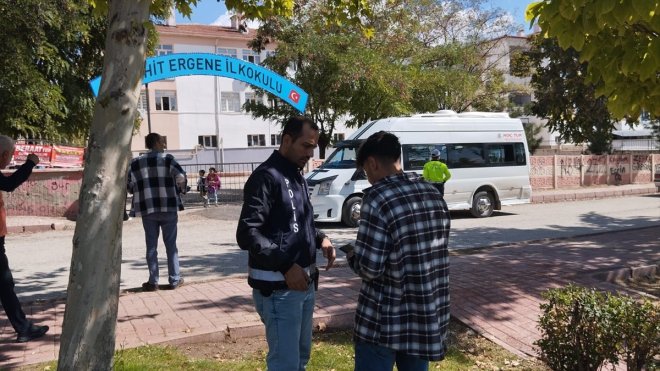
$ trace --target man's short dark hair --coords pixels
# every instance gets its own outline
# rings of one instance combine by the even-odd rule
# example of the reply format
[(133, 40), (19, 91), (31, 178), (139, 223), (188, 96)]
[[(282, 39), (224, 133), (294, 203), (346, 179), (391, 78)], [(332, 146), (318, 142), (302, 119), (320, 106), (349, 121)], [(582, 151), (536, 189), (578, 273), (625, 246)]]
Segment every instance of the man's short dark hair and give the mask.
[(320, 130), (317, 125), (311, 118), (304, 116), (293, 116), (288, 119), (285, 123), (281, 135), (282, 139), (285, 135), (289, 135), (293, 141), (297, 140), (302, 134), (304, 124), (309, 124), (310, 128), (316, 131)]
[(157, 133), (149, 133), (145, 138), (145, 144), (147, 149), (153, 149), (154, 147), (158, 142), (161, 136)]
[(382, 162), (391, 162), (393, 163), (399, 160), (401, 152), (401, 145), (397, 136), (391, 133), (383, 131), (379, 131), (379, 132), (372, 134), (360, 147), (357, 154), (356, 162), (359, 167), (362, 167), (368, 158), (372, 156)]

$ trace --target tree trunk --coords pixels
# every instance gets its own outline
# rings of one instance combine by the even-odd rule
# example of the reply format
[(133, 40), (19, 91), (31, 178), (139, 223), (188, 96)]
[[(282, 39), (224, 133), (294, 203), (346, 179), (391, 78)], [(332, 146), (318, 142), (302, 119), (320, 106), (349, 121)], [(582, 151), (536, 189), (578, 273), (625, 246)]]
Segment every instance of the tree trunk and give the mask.
[(319, 151), (319, 155), (320, 159), (324, 159), (326, 158), (325, 154), (327, 149), (327, 147), (330, 143), (330, 139), (328, 134), (322, 132), (319, 136), (318, 145)]
[(79, 198), (80, 208), (73, 240), (73, 249), (59, 357), (58, 370), (111, 370), (115, 345), (115, 332), (117, 316), (121, 264), (122, 217), (125, 203), (127, 164), (130, 159), (130, 145), (146, 54), (147, 25), (151, 0), (114, 0), (109, 2), (108, 22), (102, 83), (96, 103), (88, 144), (82, 185)]

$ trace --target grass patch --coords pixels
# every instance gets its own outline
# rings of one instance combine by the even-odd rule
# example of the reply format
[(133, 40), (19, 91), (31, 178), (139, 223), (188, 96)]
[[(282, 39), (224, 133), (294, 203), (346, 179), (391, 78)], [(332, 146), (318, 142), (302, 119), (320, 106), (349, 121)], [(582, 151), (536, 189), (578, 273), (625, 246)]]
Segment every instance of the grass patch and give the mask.
[[(234, 370), (243, 371), (266, 370), (265, 361), (267, 346), (264, 337), (239, 339), (234, 342), (191, 344), (172, 346), (150, 346), (121, 350), (116, 353), (114, 369), (118, 371), (167, 370)], [(521, 359), (477, 334), (457, 321), (452, 320), (448, 342), (449, 350), (444, 361), (430, 363), (430, 370), (447, 370), (452, 371), (475, 370), (516, 370), (545, 371), (550, 370), (539, 361)], [(352, 371), (354, 364), (354, 354), (351, 330), (314, 334), (311, 360), (307, 369), (311, 371)], [(56, 370), (55, 362), (32, 366), (21, 370)]]

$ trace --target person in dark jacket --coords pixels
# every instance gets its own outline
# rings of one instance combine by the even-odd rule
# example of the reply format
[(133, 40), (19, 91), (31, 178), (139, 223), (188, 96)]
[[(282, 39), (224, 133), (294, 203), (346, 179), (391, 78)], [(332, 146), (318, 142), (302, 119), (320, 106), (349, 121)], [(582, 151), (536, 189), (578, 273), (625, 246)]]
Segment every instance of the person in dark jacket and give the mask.
[[(14, 282), (5, 252), (5, 237), (7, 233), (6, 217), (6, 213), (2, 194), (0, 194), (0, 301), (9, 320), (17, 335), (16, 342), (26, 342), (41, 337), (49, 330), (49, 326), (37, 326), (28, 321), (14, 290)], [(29, 154), (25, 163), (17, 170), (8, 177), (0, 173), (0, 191), (11, 192), (28, 179), (33, 169), (39, 162), (39, 158), (34, 154)], [(15, 145), (13, 139), (0, 134), (0, 169), (5, 169), (13, 157)]]
[(248, 284), (253, 288), (253, 297), (256, 309), (265, 325), (268, 345), (267, 366), (269, 371), (286, 370), (304, 370), (311, 354), (312, 319), (315, 297), (315, 286), (318, 282), (318, 273), (315, 263), (318, 248), (322, 249), (323, 255), (327, 260), (326, 270), (332, 267), (336, 255), (332, 244), (328, 237), (314, 226), (313, 211), (306, 182), (300, 171), (312, 156), (319, 137), (319, 128), (311, 119), (299, 116), (290, 118), (283, 127), (281, 146), (251, 174), (244, 188), (244, 201), (237, 229), (237, 241), (240, 248), (249, 252)]

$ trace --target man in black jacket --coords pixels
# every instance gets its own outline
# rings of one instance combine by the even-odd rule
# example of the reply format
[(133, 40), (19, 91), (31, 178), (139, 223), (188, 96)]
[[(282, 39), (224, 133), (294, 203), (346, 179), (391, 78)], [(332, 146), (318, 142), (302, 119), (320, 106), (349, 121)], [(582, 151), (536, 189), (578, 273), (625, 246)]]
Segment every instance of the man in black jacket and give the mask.
[[(4, 245), (5, 239), (7, 232), (6, 217), (6, 213), (2, 194), (0, 194), (0, 301), (9, 320), (17, 334), (17, 342), (26, 342), (42, 336), (48, 331), (49, 326), (36, 326), (27, 320), (26, 316), (23, 311), (14, 290), (14, 281), (9, 267)], [(9, 176), (0, 175), (0, 191), (11, 192), (29, 178), (33, 168), (39, 163), (39, 158), (33, 154), (29, 154), (25, 163), (17, 170)], [(15, 145), (13, 139), (0, 134), (0, 169), (5, 169), (13, 157)]]
[(327, 261), (326, 271), (332, 266), (335, 259), (335, 251), (330, 239), (314, 226), (312, 207), (306, 182), (300, 171), (312, 156), (317, 145), (319, 134), (318, 126), (307, 117), (292, 117), (284, 124), (281, 146), (251, 174), (244, 188), (244, 201), (237, 229), (237, 241), (241, 249), (249, 250), (249, 266), (248, 283), (253, 289), (253, 297), (256, 309), (265, 325), (268, 345), (267, 367), (269, 371), (286, 370), (304, 370), (309, 359), (311, 351), (312, 319), (315, 295), (315, 285), (318, 281), (318, 272), (315, 265), (317, 248), (321, 248)]

